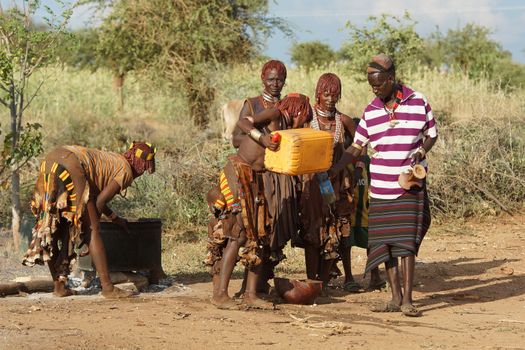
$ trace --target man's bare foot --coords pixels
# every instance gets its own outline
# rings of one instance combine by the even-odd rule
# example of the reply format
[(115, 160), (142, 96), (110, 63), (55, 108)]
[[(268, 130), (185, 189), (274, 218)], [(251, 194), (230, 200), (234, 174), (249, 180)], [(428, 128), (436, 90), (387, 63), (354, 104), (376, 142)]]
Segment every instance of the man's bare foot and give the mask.
[(113, 287), (111, 290), (108, 288), (103, 289), (101, 294), (104, 298), (111, 299), (116, 299), (127, 298), (132, 296), (132, 292), (126, 291), (116, 287)]
[(275, 310), (275, 306), (273, 303), (265, 301), (253, 295), (245, 293), (243, 299), (242, 304), (244, 308), (249, 309)]

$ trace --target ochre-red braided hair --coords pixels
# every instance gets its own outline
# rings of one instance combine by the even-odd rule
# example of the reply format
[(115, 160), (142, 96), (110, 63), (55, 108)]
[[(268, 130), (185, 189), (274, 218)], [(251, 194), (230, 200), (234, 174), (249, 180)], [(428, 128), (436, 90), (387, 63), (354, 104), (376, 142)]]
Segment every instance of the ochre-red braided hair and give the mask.
[(263, 65), (261, 73), (261, 79), (265, 79), (266, 74), (273, 69), (276, 69), (278, 76), (282, 76), (285, 80), (287, 76), (287, 71), (285, 66), (284, 63), (278, 60), (269, 60)]
[(306, 123), (312, 121), (312, 110), (309, 102), (309, 98), (303, 94), (295, 93), (290, 93), (278, 103), (277, 107), (283, 114), (288, 115), (291, 119), (299, 118), (299, 125), (301, 126)]
[(325, 91), (331, 94), (337, 95), (337, 100), (339, 100), (341, 96), (341, 80), (336, 74), (332, 73), (325, 73), (320, 76), (316, 88), (315, 96), (318, 104), (319, 102), (320, 95), (324, 93)]
[(123, 155), (130, 164), (133, 170), (135, 176), (140, 176), (147, 170), (153, 173), (155, 170), (155, 158), (156, 148), (151, 144), (139, 141), (134, 141), (130, 147)]

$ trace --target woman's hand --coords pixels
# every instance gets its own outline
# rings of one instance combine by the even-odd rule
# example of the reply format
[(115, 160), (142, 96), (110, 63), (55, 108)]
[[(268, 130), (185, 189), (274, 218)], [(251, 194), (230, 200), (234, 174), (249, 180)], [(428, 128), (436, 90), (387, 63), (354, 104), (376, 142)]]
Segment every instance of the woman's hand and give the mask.
[(270, 134), (265, 134), (261, 136), (260, 141), (266, 148), (272, 151), (277, 151), (279, 147), (279, 143), (277, 142), (273, 142)]
[(337, 176), (338, 172), (337, 173), (334, 169), (334, 167), (330, 167), (332, 168), (328, 169), (327, 174), (330, 180), (334, 180)]
[(118, 225), (119, 226), (128, 234), (130, 233), (128, 226), (128, 221), (124, 218), (117, 216), (115, 217), (117, 218), (112, 219), (112, 222)]

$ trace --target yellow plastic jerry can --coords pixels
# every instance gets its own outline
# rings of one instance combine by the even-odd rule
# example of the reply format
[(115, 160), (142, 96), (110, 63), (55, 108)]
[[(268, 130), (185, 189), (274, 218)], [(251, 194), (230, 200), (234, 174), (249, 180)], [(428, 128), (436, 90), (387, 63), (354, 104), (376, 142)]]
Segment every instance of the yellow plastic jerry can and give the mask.
[(275, 172), (290, 175), (297, 175), (314, 173), (326, 171), (331, 167), (333, 152), (333, 138), (331, 133), (308, 128), (282, 130), (271, 133), (279, 133), (281, 137), (279, 149), (275, 152), (267, 149), (265, 153), (265, 158), (264, 162), (266, 169)]

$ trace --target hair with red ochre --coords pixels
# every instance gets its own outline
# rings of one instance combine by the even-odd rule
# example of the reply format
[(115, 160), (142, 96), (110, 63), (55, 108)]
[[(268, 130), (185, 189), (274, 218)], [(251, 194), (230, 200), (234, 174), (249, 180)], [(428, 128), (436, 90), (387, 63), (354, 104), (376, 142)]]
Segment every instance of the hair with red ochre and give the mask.
[(287, 76), (287, 71), (285, 66), (284, 63), (278, 60), (269, 60), (263, 65), (261, 73), (261, 79), (265, 78), (266, 73), (273, 69), (276, 69), (279, 76), (282, 76), (285, 80)]
[(317, 85), (315, 95), (317, 103), (319, 103), (319, 99), (320, 95), (326, 91), (332, 94), (337, 94), (337, 100), (339, 100), (341, 96), (341, 80), (336, 74), (332, 73), (325, 73), (320, 76)]
[(289, 93), (286, 97), (279, 102), (277, 107), (284, 115), (286, 111), (286, 114), (291, 118), (297, 118), (300, 112), (299, 123), (301, 126), (305, 123), (312, 121), (312, 110), (309, 102), (309, 98), (303, 94), (295, 93)]

